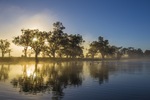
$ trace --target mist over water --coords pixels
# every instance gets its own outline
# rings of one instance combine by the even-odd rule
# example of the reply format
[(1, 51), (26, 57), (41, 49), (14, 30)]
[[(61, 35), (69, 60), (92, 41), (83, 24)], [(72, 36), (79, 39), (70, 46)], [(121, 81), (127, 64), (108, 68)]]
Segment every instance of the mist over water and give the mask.
[(150, 75), (150, 62), (146, 60), (123, 60), (121, 61), (107, 61), (103, 62), (99, 61), (82, 61), (78, 62), (72, 61), (73, 62), (45, 63), (29, 63), (7, 64), (0, 64), (0, 97), (3, 100), (9, 100), (7, 99), (16, 100), (34, 100), (38, 99), (47, 100), (82, 100), (84, 99), (89, 100), (93, 99), (97, 100), (101, 99), (106, 100), (117, 100), (115, 99), (124, 100), (148, 100), (150, 97), (149, 95), (150, 91), (150, 85), (149, 87), (150, 81), (149, 77)]

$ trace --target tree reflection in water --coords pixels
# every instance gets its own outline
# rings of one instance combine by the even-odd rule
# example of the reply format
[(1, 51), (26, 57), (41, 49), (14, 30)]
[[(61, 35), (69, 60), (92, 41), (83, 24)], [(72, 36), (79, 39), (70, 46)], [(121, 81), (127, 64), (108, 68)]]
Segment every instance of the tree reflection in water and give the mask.
[(8, 74), (10, 70), (10, 66), (8, 65), (9, 66), (4, 66), (3, 64), (1, 65), (0, 66), (0, 81), (6, 81), (4, 80), (8, 79), (9, 75)]
[(106, 66), (105, 62), (100, 62), (102, 63), (91, 63), (91, 66), (89, 67), (90, 75), (94, 78), (98, 79), (99, 80), (99, 84), (103, 84), (103, 83), (108, 81), (109, 75), (109, 69), (107, 65)]
[(77, 63), (71, 62), (73, 63), (68, 62), (70, 63), (65, 62), (67, 63), (61, 63), (43, 64), (41, 67), (40, 64), (35, 63), (35, 67), (33, 72), (31, 72), (27, 69), (27, 65), (24, 65), (23, 68), (23, 74), (18, 77), (19, 78), (14, 78), (11, 82), (15, 88), (20, 88), (20, 92), (29, 93), (29, 94), (46, 93), (52, 93), (53, 95), (52, 99), (61, 99), (63, 96), (64, 95), (63, 90), (68, 86), (78, 86), (82, 84), (82, 73), (83, 63), (78, 63), (78, 65), (75, 64)]

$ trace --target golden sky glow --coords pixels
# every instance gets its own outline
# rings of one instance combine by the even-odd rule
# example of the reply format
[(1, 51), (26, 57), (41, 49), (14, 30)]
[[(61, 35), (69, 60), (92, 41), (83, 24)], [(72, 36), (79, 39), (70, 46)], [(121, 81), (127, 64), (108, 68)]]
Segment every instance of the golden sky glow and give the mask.
[[(3, 39), (8, 39), (9, 42), (11, 42), (11, 46), (10, 48), (12, 49), (11, 56), (20, 56), (24, 54), (22, 53), (23, 47), (19, 46), (16, 46), (16, 45), (12, 43), (13, 38), (22, 34), (21, 31), (21, 29), (39, 29), (41, 31), (47, 31), (47, 32), (52, 30), (52, 24), (57, 21), (58, 21), (58, 17), (51, 12), (52, 11), (46, 10), (46, 9), (42, 11), (37, 13), (33, 13), (24, 9), (22, 9), (18, 7), (13, 6), (11, 7), (6, 9), (2, 11), (3, 14), (7, 14), (12, 18), (10, 22), (5, 22), (5, 24), (0, 24), (0, 28), (1, 32), (0, 33), (0, 37)], [(87, 40), (91, 40), (92, 35), (90, 36), (85, 33), (85, 36), (83, 33), (83, 38)], [(84, 43), (86, 49), (88, 47), (87, 44), (88, 41)], [(66, 26), (65, 32), (66, 31), (71, 32)], [(3, 18), (0, 18), (0, 20), (3, 20)], [(75, 33), (73, 34), (77, 34), (79, 33)], [(84, 50), (85, 52), (87, 51), (85, 50)], [(7, 56), (9, 55), (4, 55)]]
[[(3, 39), (8, 39), (9, 42), (12, 42), (13, 37), (23, 34), (21, 33), (21, 29), (39, 29), (41, 31), (48, 31), (52, 30), (52, 23), (56, 21), (56, 16), (54, 19), (54, 15), (50, 14), (50, 11), (46, 10), (42, 11), (43, 12), (34, 13), (34, 14), (28, 11), (26, 11), (23, 9), (16, 7), (11, 7), (6, 9), (1, 13), (7, 14), (12, 17), (14, 17), (12, 22), (12, 19), (10, 23), (9, 22), (2, 25), (1, 23), (0, 26), (0, 30), (1, 30), (0, 34), (0, 38)], [(14, 56), (20, 56), (24, 53), (22, 53), (23, 47), (19, 46), (14, 45), (16, 44), (11, 43), (11, 47), (9, 47), (13, 50), (12, 51), (11, 55)], [(0, 20), (3, 20), (3, 18), (0, 18)]]

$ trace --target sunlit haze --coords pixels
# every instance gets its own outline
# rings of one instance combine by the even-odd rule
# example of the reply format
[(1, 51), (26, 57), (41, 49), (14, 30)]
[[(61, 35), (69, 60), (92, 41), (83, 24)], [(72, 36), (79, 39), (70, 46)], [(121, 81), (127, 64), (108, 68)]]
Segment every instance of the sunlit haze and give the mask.
[[(62, 23), (67, 28), (63, 31), (69, 34), (81, 34), (86, 42), (83, 44), (87, 46), (92, 41), (97, 40), (98, 36), (102, 36), (106, 39), (108, 39), (111, 45), (115, 45), (119, 46), (140, 48), (143, 50), (150, 49), (150, 44), (149, 46), (150, 41), (149, 36), (150, 38), (150, 27), (149, 29), (150, 23), (150, 1), (146, 0), (62, 0), (24, 0), (0, 0), (0, 39), (7, 39), (11, 42), (15, 36), (21, 35), (21, 29), (38, 29), (42, 31), (47, 31), (47, 32), (52, 30), (52, 24), (57, 21), (63, 22)], [(13, 56), (21, 56), (23, 48), (15, 45), (16, 44), (11, 43), (11, 48), (13, 52), (10, 54)]]

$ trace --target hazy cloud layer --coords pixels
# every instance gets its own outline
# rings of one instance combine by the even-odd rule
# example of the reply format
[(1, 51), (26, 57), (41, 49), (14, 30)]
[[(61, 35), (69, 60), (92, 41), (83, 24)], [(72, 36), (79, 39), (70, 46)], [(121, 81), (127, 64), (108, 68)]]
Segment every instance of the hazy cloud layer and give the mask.
[[(10, 6), (9, 8), (5, 8), (5, 9), (1, 7), (0, 8), (1, 13), (0, 18), (0, 23), (1, 21), (0, 28), (0, 38), (3, 39), (7, 39), (11, 42), (13, 38), (13, 37), (17, 36), (21, 34), (21, 29), (38, 29), (42, 31), (50, 31), (52, 28), (52, 23), (56, 22), (57, 20), (53, 13), (46, 9), (42, 11), (37, 13), (33, 12), (30, 12), (20, 8), (21, 7)], [(20, 56), (22, 52), (21, 48), (19, 48), (12, 43), (11, 45), (11, 49), (12, 47), (13, 51), (17, 51), (17, 54), (16, 52), (12, 52), (12, 55), (16, 56)]]

